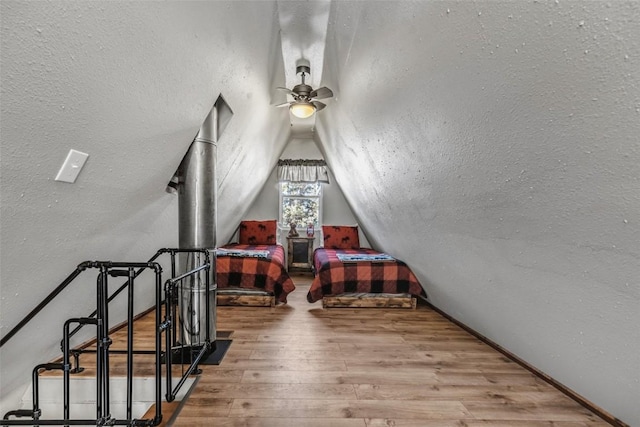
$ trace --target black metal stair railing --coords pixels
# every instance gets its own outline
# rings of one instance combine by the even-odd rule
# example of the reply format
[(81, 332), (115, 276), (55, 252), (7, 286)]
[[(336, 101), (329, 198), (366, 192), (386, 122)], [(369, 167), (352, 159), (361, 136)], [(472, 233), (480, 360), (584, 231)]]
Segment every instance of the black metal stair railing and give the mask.
[[(85, 270), (92, 268), (99, 269), (96, 285), (96, 309), (90, 316), (68, 319), (63, 325), (62, 354), (62, 363), (48, 363), (37, 365), (32, 371), (32, 409), (23, 409), (7, 412), (0, 423), (4, 426), (19, 425), (110, 425), (155, 426), (162, 422), (162, 363), (166, 368), (166, 401), (172, 401), (189, 376), (198, 372), (198, 364), (212, 348), (209, 329), (210, 315), (209, 301), (211, 296), (210, 275), (211, 263), (208, 249), (185, 250), (179, 249), (160, 249), (147, 263), (134, 263), (103, 261), (87, 261), (82, 263), (28, 315), (2, 339), (0, 346), (4, 344), (32, 319), (52, 300)], [(197, 275), (204, 275), (206, 307), (206, 333), (204, 341), (189, 345), (181, 344), (177, 339), (177, 324), (176, 313), (184, 309), (176, 307), (181, 301), (175, 296), (184, 281)], [(134, 296), (135, 280), (144, 270), (153, 270), (155, 277), (155, 350), (135, 350), (133, 338), (134, 324)], [(71, 374), (81, 372), (80, 357), (82, 353), (95, 353), (96, 367), (96, 410), (95, 419), (72, 419), (70, 398)], [(133, 389), (133, 357), (137, 354), (155, 354), (155, 416), (150, 419), (134, 419), (132, 409), (134, 400)], [(63, 417), (59, 419), (41, 419), (39, 375), (43, 370), (63, 370)], [(126, 416), (120, 420), (111, 415), (110, 358), (111, 354), (126, 354)], [(125, 350), (110, 349), (112, 342), (109, 329), (109, 303), (127, 289), (127, 345)], [(95, 350), (83, 348), (71, 348), (71, 337), (87, 324), (96, 327)], [(204, 259), (201, 265), (176, 278), (176, 255), (181, 252), (200, 253)], [(173, 388), (173, 366), (172, 349), (177, 345), (182, 348), (181, 352), (191, 357), (180, 359), (182, 376)], [(171, 255), (171, 279), (167, 280), (163, 289), (161, 265), (154, 261), (165, 252)], [(127, 281), (108, 297), (108, 277), (127, 277)], [(162, 336), (164, 332), (166, 347), (162, 350)], [(165, 311), (163, 320), (161, 309), (164, 305)]]
[[(167, 330), (166, 337), (166, 347), (173, 350), (167, 355), (163, 350), (162, 355), (162, 363), (167, 365), (167, 393), (165, 397), (167, 402), (173, 401), (190, 374), (198, 373), (197, 364), (210, 352), (215, 351), (215, 344), (208, 340), (204, 340), (188, 345), (178, 340), (178, 328), (181, 322), (178, 316), (180, 302), (178, 298), (179, 294), (183, 292), (185, 287), (184, 281), (203, 271), (206, 292), (205, 297), (206, 329), (205, 336), (210, 338), (211, 334), (210, 328), (211, 302), (210, 291), (211, 286), (210, 279), (211, 253), (205, 249), (180, 249), (162, 248), (152, 257), (149, 262), (155, 261), (161, 254), (169, 254), (171, 278), (166, 281), (164, 288), (165, 296), (161, 303), (165, 306), (164, 320), (156, 326), (163, 331)], [(176, 276), (177, 267), (176, 262), (176, 255), (181, 253), (194, 254), (201, 253), (204, 259), (201, 265), (179, 276)], [(92, 349), (77, 348), (69, 350), (75, 359), (75, 363), (71, 373), (83, 371), (79, 359), (81, 354), (97, 352)], [(176, 387), (171, 388), (172, 374), (171, 368), (178, 361), (181, 365), (181, 379)], [(108, 302), (110, 302), (127, 287), (127, 281), (109, 297)], [(155, 350), (136, 350), (135, 354), (154, 354)], [(126, 354), (126, 350), (110, 349), (110, 354)], [(79, 325), (69, 333), (71, 337), (82, 329), (83, 325)], [(143, 269), (134, 272), (134, 279), (141, 273)], [(88, 317), (94, 317), (98, 311), (94, 311)], [(190, 309), (186, 307), (181, 312), (186, 312)], [(61, 350), (63, 347), (63, 342), (61, 342)], [(157, 310), (156, 315), (161, 311)]]

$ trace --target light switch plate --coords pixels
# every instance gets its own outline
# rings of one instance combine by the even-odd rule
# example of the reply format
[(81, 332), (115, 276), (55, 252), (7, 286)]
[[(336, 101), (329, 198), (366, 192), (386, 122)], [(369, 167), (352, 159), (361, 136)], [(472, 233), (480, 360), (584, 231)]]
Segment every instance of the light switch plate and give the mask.
[(72, 183), (74, 183), (78, 176), (88, 157), (88, 154), (75, 150), (71, 149), (68, 154), (55, 179), (57, 181)]

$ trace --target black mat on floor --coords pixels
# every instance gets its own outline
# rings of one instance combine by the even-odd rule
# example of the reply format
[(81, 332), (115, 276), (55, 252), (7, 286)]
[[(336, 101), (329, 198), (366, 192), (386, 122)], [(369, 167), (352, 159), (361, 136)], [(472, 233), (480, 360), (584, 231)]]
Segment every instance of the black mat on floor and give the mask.
[(214, 343), (215, 347), (215, 351), (201, 361), (199, 364), (204, 365), (219, 365), (224, 357), (232, 342), (232, 340), (217, 339)]

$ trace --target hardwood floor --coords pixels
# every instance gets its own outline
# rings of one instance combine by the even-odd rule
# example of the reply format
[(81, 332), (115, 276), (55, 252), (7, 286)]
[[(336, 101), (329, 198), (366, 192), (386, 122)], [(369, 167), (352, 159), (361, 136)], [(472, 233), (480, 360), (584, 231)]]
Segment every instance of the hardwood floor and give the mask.
[[(607, 422), (505, 356), (424, 305), (418, 305), (417, 309), (351, 308), (323, 309), (321, 303), (310, 304), (305, 300), (311, 276), (293, 276), (297, 288), (289, 297), (289, 304), (271, 307), (218, 306), (217, 311), (217, 331), (232, 331), (233, 342), (220, 365), (201, 365), (202, 372), (185, 403), (163, 403), (164, 420), (161, 426), (272, 427), (456, 427), (464, 426), (581, 427), (608, 426)], [(135, 321), (135, 349), (153, 349), (154, 333), (154, 311)], [(154, 370), (153, 355), (138, 355), (134, 362), (134, 375), (152, 377)], [(125, 356), (111, 355), (111, 376), (122, 376), (126, 373)], [(84, 355), (81, 362), (86, 371), (75, 376), (93, 376), (95, 372), (94, 356)], [(112, 334), (113, 348), (125, 348), (126, 328)], [(43, 376), (60, 375), (59, 371), (48, 371)]]
[(419, 427), (442, 426), (550, 426), (569, 427), (610, 425), (593, 413), (427, 307), (419, 305), (417, 309), (322, 309), (321, 303), (309, 304), (305, 299), (311, 277), (295, 276), (296, 290), (290, 295), (288, 304), (274, 307), (217, 307), (217, 328), (221, 331), (233, 331), (231, 347), (219, 366), (202, 366), (203, 373), (174, 421), (174, 426), (259, 427)]

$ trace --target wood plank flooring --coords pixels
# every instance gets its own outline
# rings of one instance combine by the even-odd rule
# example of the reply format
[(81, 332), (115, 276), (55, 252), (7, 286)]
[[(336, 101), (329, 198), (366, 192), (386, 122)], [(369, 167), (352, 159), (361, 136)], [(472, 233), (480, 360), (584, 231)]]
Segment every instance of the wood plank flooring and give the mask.
[(309, 304), (305, 298), (311, 277), (295, 276), (296, 290), (289, 297), (289, 304), (272, 307), (217, 307), (217, 330), (233, 331), (231, 347), (219, 366), (202, 366), (203, 373), (174, 421), (173, 426), (260, 427), (344, 427), (519, 426), (528, 427), (551, 426), (565, 427), (608, 426), (605, 421), (518, 365), (428, 308), (420, 305), (416, 310), (378, 309), (322, 308), (321, 303)]

